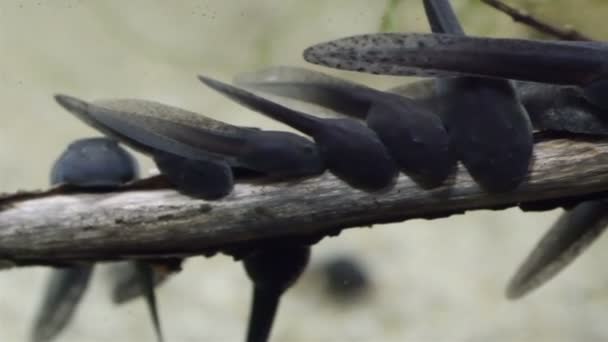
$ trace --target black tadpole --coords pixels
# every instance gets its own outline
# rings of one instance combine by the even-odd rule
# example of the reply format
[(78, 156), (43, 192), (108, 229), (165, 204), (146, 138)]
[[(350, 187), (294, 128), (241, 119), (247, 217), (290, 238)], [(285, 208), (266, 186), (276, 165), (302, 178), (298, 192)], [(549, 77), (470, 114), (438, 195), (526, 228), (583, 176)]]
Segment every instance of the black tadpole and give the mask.
[(550, 229), (541, 239), (520, 266), (510, 281), (506, 293), (508, 299), (518, 299), (544, 284), (555, 276), (572, 262), (592, 244), (604, 231), (608, 225), (608, 200), (582, 202), (572, 209), (563, 213)]
[[(458, 77), (454, 78), (437, 78), (436, 83), (436, 91), (439, 97), (444, 99), (440, 114), (448, 130), (452, 146), (473, 178), (489, 191), (509, 191), (518, 186), (527, 175), (531, 159), (533, 146), (532, 127), (527, 113), (521, 103), (511, 82), (506, 80), (471, 77)], [(433, 32), (465, 35), (448, 0), (423, 0), (424, 6)], [(472, 59), (461, 63), (477, 63)]]
[(166, 153), (160, 152), (154, 155), (153, 159), (159, 170), (176, 188), (179, 192), (188, 196), (210, 200), (219, 199), (229, 194), (233, 190), (234, 180), (232, 170), (228, 164), (219, 160), (192, 160)]
[(143, 292), (151, 317), (157, 340), (160, 342), (164, 341), (160, 320), (158, 315), (157, 302), (155, 292), (155, 272), (151, 265), (142, 261), (133, 262), (138, 274)]
[[(51, 171), (50, 180), (52, 185), (63, 184), (86, 188), (113, 188), (137, 178), (138, 167), (134, 158), (114, 141), (106, 138), (87, 138), (72, 142), (54, 163)], [(88, 286), (93, 270), (93, 265), (87, 265), (53, 270), (51, 274), (42, 306), (37, 315), (32, 332), (31, 341), (49, 341), (55, 338), (70, 322)]]
[(264, 342), (268, 341), (281, 296), (288, 288), (294, 284), (305, 269), (308, 263), (310, 255), (310, 247), (301, 245), (290, 245), (264, 247), (254, 251), (243, 259), (245, 269), (254, 286), (253, 295), (246, 340), (248, 342)]
[(390, 157), (386, 149), (376, 134), (362, 123), (352, 119), (324, 119), (290, 109), (241, 89), (203, 76), (199, 76), (200, 80), (206, 85), (248, 108), (263, 114), (288, 125), (312, 137), (318, 145), (323, 159), (329, 170), (352, 187), (367, 191), (378, 191), (386, 189), (393, 185), (398, 172), (397, 166)]
[(607, 45), (599, 42), (584, 42), (478, 37), (444, 33), (380, 33), (352, 36), (318, 44), (304, 50), (304, 58), (309, 62), (339, 69), (389, 75), (430, 77), (469, 76), (486, 77), (567, 85), (583, 85), (606, 76), (606, 68), (602, 69), (606, 62)]
[(51, 341), (59, 335), (71, 320), (88, 286), (91, 275), (93, 270), (93, 266), (83, 266), (81, 267), (74, 267), (53, 270), (47, 283), (46, 292), (43, 302), (36, 316), (30, 340), (33, 342), (40, 342)]
[[(579, 134), (602, 136), (608, 135), (608, 118), (603, 110), (593, 105), (586, 100), (583, 91), (578, 87), (518, 81), (514, 85), (519, 98), (529, 116), (533, 129), (539, 131), (565, 132)], [(435, 92), (434, 80), (428, 79), (420, 81), (411, 82), (388, 89), (387, 91), (408, 97), (421, 102), (430, 108), (436, 109), (442, 100)]]
[(440, 185), (454, 169), (456, 160), (450, 151), (447, 133), (441, 121), (427, 106), (408, 98), (385, 92), (318, 72), (297, 67), (278, 66), (241, 74), (235, 78), (235, 83), (253, 89), (317, 104), (356, 118), (365, 119), (368, 125), (377, 135), (401, 170), (426, 187), (432, 187)]
[[(90, 189), (112, 189), (137, 178), (138, 172), (138, 166), (136, 160), (124, 149), (118, 145), (116, 141), (106, 138), (89, 138), (78, 140), (70, 144), (53, 165), (50, 178), (52, 184), (63, 184)], [(36, 319), (32, 334), (32, 341), (49, 341), (55, 338), (70, 321), (88, 285), (93, 269), (92, 265), (67, 268), (53, 271), (43, 304)], [(155, 303), (151, 306), (151, 314), (155, 321), (155, 328), (160, 332)], [(147, 282), (145, 278), (139, 277), (144, 287)], [(147, 300), (151, 300), (148, 292)]]
[(124, 149), (119, 146), (116, 141), (107, 138), (100, 137), (94, 138), (79, 139), (71, 143), (54, 164), (52, 168), (50, 179), (53, 185), (62, 184), (68, 184), (73, 186), (86, 188), (103, 187), (116, 187), (133, 180), (137, 178), (138, 170), (138, 165), (134, 158)]
[[(321, 174), (325, 169), (316, 145), (308, 139), (289, 132), (265, 131), (256, 129), (233, 126), (186, 110), (151, 101), (128, 99), (107, 100), (90, 103), (65, 95), (58, 95), (54, 98), (63, 107), (87, 124), (103, 133), (153, 157), (157, 156), (165, 171), (174, 182), (180, 175), (178, 170), (162, 161), (168, 159), (185, 158), (178, 162), (193, 167), (185, 173), (186, 178), (192, 179), (200, 172), (213, 172), (213, 176), (220, 176), (220, 181), (209, 190), (216, 195), (229, 192), (233, 185), (227, 173), (227, 166), (248, 169), (277, 178), (296, 178)], [(202, 164), (213, 164), (214, 171), (203, 171)], [(201, 190), (199, 184), (194, 183), (195, 193)], [(226, 188), (218, 188), (221, 184), (225, 184)], [(185, 193), (190, 189), (182, 189)]]
[(581, 87), (588, 101), (603, 109), (608, 109), (608, 101), (605, 94), (608, 89), (608, 45), (604, 42), (574, 41), (558, 41), (504, 38), (468, 37), (451, 34), (401, 34), (385, 33), (355, 36), (318, 44), (305, 50), (304, 56), (307, 61), (341, 69), (381, 74), (428, 76), (475, 76), (508, 79), (565, 85), (575, 85)]

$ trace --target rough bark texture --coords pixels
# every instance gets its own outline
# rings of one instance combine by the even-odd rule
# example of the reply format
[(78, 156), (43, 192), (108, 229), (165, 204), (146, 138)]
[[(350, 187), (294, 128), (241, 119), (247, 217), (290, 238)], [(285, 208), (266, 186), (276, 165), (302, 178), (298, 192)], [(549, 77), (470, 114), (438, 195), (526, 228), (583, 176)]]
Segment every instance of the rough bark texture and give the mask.
[(339, 229), (400, 221), (410, 218), (427, 218), (440, 217), (475, 209), (500, 209), (527, 202), (591, 194), (608, 190), (608, 140), (586, 138), (569, 139), (557, 138), (538, 142), (535, 147), (534, 159), (529, 179), (516, 190), (508, 193), (490, 194), (479, 188), (461, 166), (447, 185), (429, 191), (422, 189), (405, 176), (401, 176), (393, 189), (385, 193), (371, 194), (352, 189), (328, 173), (314, 179), (265, 185), (239, 184), (231, 195), (222, 200), (210, 202), (192, 199), (178, 194), (172, 190), (133, 190), (109, 193), (85, 194), (72, 193), (43, 195), (38, 198), (11, 200), (5, 198), (0, 211), (0, 253), (5, 265), (54, 264), (84, 260), (96, 261), (149, 256), (183, 256), (203, 253), (240, 243), (277, 237), (336, 233)]

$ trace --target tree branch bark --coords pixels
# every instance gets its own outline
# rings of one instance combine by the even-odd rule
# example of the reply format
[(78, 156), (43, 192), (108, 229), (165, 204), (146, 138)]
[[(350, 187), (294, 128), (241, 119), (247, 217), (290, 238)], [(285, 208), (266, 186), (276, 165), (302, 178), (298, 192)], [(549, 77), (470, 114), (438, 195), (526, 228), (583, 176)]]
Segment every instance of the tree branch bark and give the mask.
[(120, 192), (89, 194), (49, 194), (30, 199), (24, 197), (14, 202), (7, 202), (0, 210), (0, 259), (5, 259), (3, 266), (70, 263), (77, 261), (97, 261), (144, 257), (160, 257), (196, 255), (233, 245), (280, 237), (335, 234), (339, 229), (400, 221), (412, 218), (435, 218), (477, 209), (501, 209), (528, 202), (592, 194), (608, 190), (608, 140), (589, 138), (553, 138), (536, 143), (533, 164), (528, 180), (515, 191), (499, 194), (490, 194), (480, 189), (461, 166), (446, 185), (429, 191), (422, 189), (405, 176), (401, 176), (393, 189), (383, 194), (368, 194), (351, 188), (327, 173), (318, 178), (264, 185), (238, 184), (231, 195), (222, 200), (210, 202), (188, 198), (170, 190), (132, 190)]

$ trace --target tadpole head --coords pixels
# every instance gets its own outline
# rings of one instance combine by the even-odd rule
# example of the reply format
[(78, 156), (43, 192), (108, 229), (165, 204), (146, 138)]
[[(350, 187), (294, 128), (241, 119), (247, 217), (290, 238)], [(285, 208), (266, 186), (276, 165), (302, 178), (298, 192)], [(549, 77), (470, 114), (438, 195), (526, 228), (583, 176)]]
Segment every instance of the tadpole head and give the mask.
[(319, 149), (315, 143), (301, 136), (289, 132), (273, 131), (251, 131), (251, 137), (248, 141), (241, 158), (243, 162), (258, 171), (265, 172), (274, 176), (283, 177), (296, 177), (316, 175), (323, 173), (325, 169), (325, 165), (321, 156)]
[(373, 192), (385, 190), (394, 185), (398, 172), (398, 167), (389, 154), (387, 149), (373, 131), (356, 120), (348, 119), (328, 119), (324, 128), (315, 138), (328, 168), (336, 176), (351, 186), (364, 191)]
[(256, 288), (263, 288), (285, 290), (295, 283), (307, 266), (310, 256), (310, 246), (290, 245), (283, 246), (274, 246), (261, 248), (253, 252), (244, 258), (243, 262), (247, 274), (254, 284)]
[(103, 137), (89, 138), (77, 140), (69, 145), (67, 149), (61, 154), (54, 164), (51, 173), (51, 184), (67, 184), (85, 187), (113, 187), (123, 184), (136, 178), (138, 173), (138, 167), (134, 158), (114, 140)]
[(599, 80), (591, 83), (583, 88), (583, 92), (585, 99), (595, 106), (599, 108), (604, 110), (608, 110), (608, 80)]
[(215, 200), (226, 196), (233, 190), (234, 182), (232, 171), (230, 167), (227, 163), (220, 160), (193, 160), (180, 157), (171, 154), (158, 152), (153, 159), (162, 174), (175, 186), (177, 191), (185, 195), (206, 200)]
[(441, 185), (454, 170), (456, 165), (456, 160), (450, 147), (448, 134), (439, 117), (424, 107), (405, 99), (397, 103), (383, 102), (375, 103), (371, 108), (367, 117), (367, 125), (374, 130), (389, 152), (391, 156), (401, 170), (426, 189)]

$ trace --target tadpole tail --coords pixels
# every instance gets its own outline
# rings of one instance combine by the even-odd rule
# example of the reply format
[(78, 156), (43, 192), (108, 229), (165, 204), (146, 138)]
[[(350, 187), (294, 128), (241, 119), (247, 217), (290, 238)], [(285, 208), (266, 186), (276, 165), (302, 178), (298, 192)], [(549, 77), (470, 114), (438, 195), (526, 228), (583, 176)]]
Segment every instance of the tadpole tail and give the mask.
[[(123, 304), (140, 297), (145, 296), (145, 289), (142, 285), (141, 280), (137, 266), (132, 262), (122, 262), (112, 266), (112, 286), (111, 299), (114, 304)], [(169, 273), (164, 273), (154, 272), (154, 286), (157, 287), (166, 281), (170, 277)]]
[(586, 84), (603, 76), (607, 48), (599, 43), (551, 41), (463, 36), (451, 34), (388, 33), (352, 36), (314, 45), (304, 50), (304, 58), (309, 62), (339, 69), (387, 75), (400, 75), (434, 77), (474, 76), (560, 84)]
[(283, 66), (276, 66), (239, 74), (234, 79), (234, 84), (263, 92), (312, 103), (352, 117), (363, 119), (365, 118), (373, 100), (382, 92), (365, 86), (316, 71), (299, 67)]
[(150, 265), (143, 261), (135, 261), (135, 266), (139, 275), (141, 287), (142, 287), (146, 301), (154, 327), (158, 342), (163, 342), (164, 340), (160, 321), (158, 313), (157, 304), (155, 293), (155, 276), (153, 268)]
[[(233, 156), (238, 154), (242, 145), (241, 139), (233, 136), (237, 133), (224, 134), (211, 132), (203, 127), (199, 129), (183, 124), (178, 121), (174, 122), (166, 118), (160, 118), (149, 115), (143, 115), (140, 111), (161, 112), (166, 116), (173, 115), (178, 117), (186, 115), (196, 117), (195, 113), (151, 101), (122, 99), (107, 101), (87, 102), (68, 95), (55, 95), (56, 102), (86, 124), (106, 135), (112, 137), (141, 152), (153, 155), (158, 151), (169, 153), (186, 158), (196, 160), (208, 160), (220, 156), (224, 159), (231, 161)], [(138, 112), (132, 111), (135, 104), (147, 107)]]
[(68, 268), (52, 270), (44, 299), (41, 307), (36, 317), (30, 340), (33, 342), (47, 342), (52, 340), (57, 337), (62, 330), (68, 325), (72, 318), (88, 285), (93, 270), (93, 266), (80, 266)]
[(283, 123), (308, 135), (313, 135), (318, 130), (320, 123), (320, 119), (308, 114), (293, 110), (258, 96), (248, 91), (204, 76), (199, 76), (199, 80), (209, 87), (238, 103), (252, 110), (262, 114)]
[(544, 235), (518, 269), (508, 284), (506, 295), (508, 299), (518, 299), (547, 282), (572, 262), (592, 244), (602, 233), (608, 224), (608, 201), (601, 200), (581, 203), (573, 209), (562, 214), (548, 232)]
[(246, 342), (264, 342), (268, 341), (279, 304), (283, 291), (279, 290), (266, 289), (261, 289), (254, 286), (253, 295), (247, 332)]
[(465, 33), (449, 1), (450, 0), (423, 0), (423, 2), (427, 18), (429, 22), (432, 32), (439, 33), (449, 33), (457, 35), (465, 35)]

